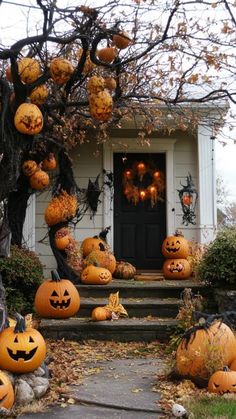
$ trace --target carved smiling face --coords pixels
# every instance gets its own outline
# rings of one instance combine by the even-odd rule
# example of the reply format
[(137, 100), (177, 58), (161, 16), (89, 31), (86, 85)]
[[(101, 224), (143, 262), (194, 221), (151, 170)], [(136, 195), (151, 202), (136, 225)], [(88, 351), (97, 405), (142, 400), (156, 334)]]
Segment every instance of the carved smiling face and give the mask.
[(108, 269), (90, 265), (83, 270), (81, 276), (81, 282), (87, 284), (93, 284), (104, 285), (108, 283), (112, 280), (112, 276), (110, 271)]
[(21, 373), (30, 372), (38, 368), (42, 363), (46, 354), (46, 344), (41, 334), (36, 330), (32, 328), (26, 328), (19, 331), (16, 324), (15, 330), (13, 327), (6, 328), (0, 335), (0, 367), (15, 373)]
[(185, 259), (167, 259), (164, 263), (163, 267), (163, 271), (165, 278), (170, 279), (188, 279), (191, 273), (191, 270), (189, 262)]
[(42, 129), (43, 127), (43, 116), (40, 110), (36, 105), (29, 103), (22, 103), (18, 108), (15, 114), (14, 121), (15, 126), (18, 131), (23, 134), (34, 135), (38, 134)]
[(188, 242), (183, 236), (177, 235), (173, 235), (175, 236), (168, 236), (164, 241), (162, 245), (162, 253), (164, 257), (169, 258), (186, 258), (189, 254), (189, 247)]
[(76, 288), (72, 282), (66, 279), (60, 279), (57, 273), (55, 274), (56, 271), (53, 271), (52, 274), (53, 279), (44, 281), (37, 290), (35, 298), (35, 308), (38, 314), (39, 314), (43, 317), (50, 318), (66, 318), (70, 317), (74, 315), (78, 312), (80, 305), (80, 297), (78, 292)]
[(3, 408), (9, 409), (13, 406), (14, 400), (14, 393), (12, 385), (10, 380), (6, 374), (1, 371), (0, 372), (0, 408), (5, 407)]
[(213, 374), (210, 379), (208, 385), (208, 391), (211, 392), (220, 394), (231, 393), (236, 393), (236, 372), (230, 370), (226, 367), (223, 371), (218, 371)]

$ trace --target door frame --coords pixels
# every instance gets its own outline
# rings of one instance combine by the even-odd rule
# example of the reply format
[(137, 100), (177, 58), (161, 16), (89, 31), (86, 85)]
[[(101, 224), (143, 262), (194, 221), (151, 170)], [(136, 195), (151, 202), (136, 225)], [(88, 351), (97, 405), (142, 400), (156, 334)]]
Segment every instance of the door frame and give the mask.
[[(175, 215), (172, 210), (175, 206), (175, 191), (174, 184), (175, 186), (174, 165), (174, 145), (177, 140), (172, 138), (164, 139), (152, 139), (150, 147), (146, 148), (139, 144), (135, 143), (135, 138), (119, 138), (115, 139), (112, 139), (112, 144), (105, 143), (103, 146), (103, 168), (107, 171), (113, 173), (114, 169), (113, 160), (113, 153), (122, 153), (126, 154), (131, 153), (141, 153), (145, 154), (156, 153), (164, 153), (166, 156), (166, 229), (167, 235), (173, 234), (175, 230)], [(111, 226), (110, 232), (108, 236), (108, 244), (113, 252), (114, 234), (114, 202), (112, 199), (112, 192), (109, 188), (103, 196), (103, 223), (104, 227)]]

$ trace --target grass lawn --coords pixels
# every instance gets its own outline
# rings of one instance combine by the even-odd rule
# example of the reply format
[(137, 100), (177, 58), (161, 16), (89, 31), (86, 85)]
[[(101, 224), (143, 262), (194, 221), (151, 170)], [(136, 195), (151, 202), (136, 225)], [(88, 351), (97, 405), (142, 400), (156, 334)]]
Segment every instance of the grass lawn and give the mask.
[(190, 416), (195, 419), (202, 419), (200, 418), (208, 419), (212, 418), (227, 419), (236, 419), (236, 395), (232, 395), (232, 398), (226, 399), (221, 396), (212, 398), (207, 397), (205, 398), (203, 397), (197, 400), (191, 399), (191, 402), (183, 404), (192, 415)]

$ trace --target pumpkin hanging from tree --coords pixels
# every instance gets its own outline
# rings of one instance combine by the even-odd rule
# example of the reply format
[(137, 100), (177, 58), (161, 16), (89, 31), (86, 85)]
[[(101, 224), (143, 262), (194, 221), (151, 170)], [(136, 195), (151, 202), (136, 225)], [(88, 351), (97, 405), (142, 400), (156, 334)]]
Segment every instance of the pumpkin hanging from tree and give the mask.
[(43, 337), (35, 328), (26, 327), (25, 320), (22, 316), (17, 313), (16, 318), (17, 321), (15, 327), (8, 327), (3, 330), (0, 335), (0, 368), (5, 369), (14, 373), (23, 373), (32, 372), (40, 366), (44, 360), (46, 355), (46, 345)]
[(15, 126), (18, 131), (23, 134), (31, 135), (35, 135), (41, 132), (41, 131), (43, 127), (43, 117), (42, 113), (38, 107), (38, 106), (31, 103), (22, 103), (17, 109), (15, 114), (14, 121)]
[(2, 407), (3, 408), (10, 410), (12, 407), (14, 403), (14, 392), (12, 384), (10, 379), (5, 372), (1, 371), (0, 372), (0, 411)]
[(22, 166), (22, 170), (25, 176), (32, 176), (38, 169), (38, 164), (33, 160), (25, 160)]
[(61, 279), (55, 269), (51, 273), (52, 278), (44, 281), (39, 287), (36, 293), (35, 298), (35, 307), (36, 311), (41, 317), (48, 318), (68, 318), (75, 315), (78, 311), (80, 307), (80, 297), (78, 292), (74, 284), (70, 280), (66, 279)]
[(45, 171), (41, 170), (37, 170), (34, 174), (29, 177), (29, 182), (32, 189), (38, 190), (42, 190), (46, 188), (49, 184), (49, 177), (47, 173)]

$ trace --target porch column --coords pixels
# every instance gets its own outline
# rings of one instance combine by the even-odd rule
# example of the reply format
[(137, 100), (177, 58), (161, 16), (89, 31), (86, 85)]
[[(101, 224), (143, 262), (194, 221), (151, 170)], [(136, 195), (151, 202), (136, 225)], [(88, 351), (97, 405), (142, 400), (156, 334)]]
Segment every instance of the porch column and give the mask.
[(32, 194), (29, 199), (27, 208), (26, 213), (25, 220), (23, 228), (23, 243), (29, 250), (34, 251), (35, 251), (35, 203), (36, 199), (35, 194)]
[(203, 244), (211, 242), (215, 237), (217, 226), (216, 190), (215, 160), (215, 141), (212, 137), (212, 132), (208, 122), (203, 123), (198, 125), (198, 155), (199, 191), (199, 242)]

